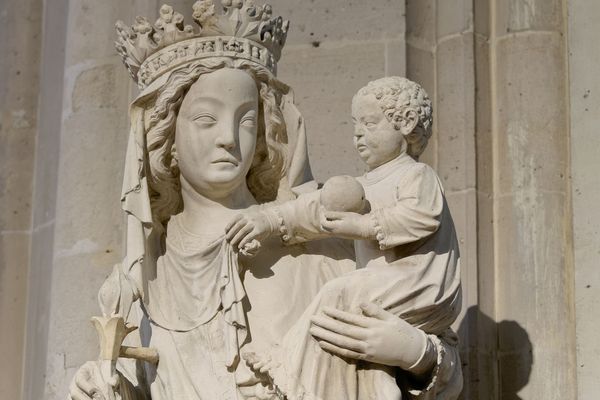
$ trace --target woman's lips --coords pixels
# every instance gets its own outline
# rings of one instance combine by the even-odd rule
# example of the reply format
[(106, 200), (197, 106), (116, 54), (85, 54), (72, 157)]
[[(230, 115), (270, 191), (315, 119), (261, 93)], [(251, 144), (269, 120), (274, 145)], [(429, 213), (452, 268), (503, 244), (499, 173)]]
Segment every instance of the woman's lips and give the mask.
[(224, 163), (228, 163), (233, 165), (236, 166), (238, 165), (238, 161), (234, 158), (230, 157), (222, 157), (217, 159), (212, 162), (214, 164)]

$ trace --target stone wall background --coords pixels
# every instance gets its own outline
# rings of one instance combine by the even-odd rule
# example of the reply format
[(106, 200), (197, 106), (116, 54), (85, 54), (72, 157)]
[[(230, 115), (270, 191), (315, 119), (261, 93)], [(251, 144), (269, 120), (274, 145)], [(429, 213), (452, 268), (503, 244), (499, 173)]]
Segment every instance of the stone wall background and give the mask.
[[(434, 101), (434, 135), (422, 159), (437, 170), (445, 186), (461, 244), (463, 265), (464, 309), (456, 327), (460, 335), (465, 377), (464, 399), (594, 399), (600, 389), (600, 345), (595, 338), (598, 327), (599, 294), (600, 214), (595, 206), (600, 198), (599, 159), (600, 81), (597, 77), (600, 48), (594, 47), (600, 8), (595, 0), (320, 0), (270, 0), (276, 12), (293, 22), (278, 76), (295, 89), (298, 106), (306, 118), (312, 170), (320, 182), (335, 174), (359, 174), (364, 170), (351, 144), (350, 99), (356, 90), (370, 80), (386, 75), (404, 75), (423, 84)], [(97, 357), (97, 339), (88, 319), (97, 312), (96, 291), (124, 251), (123, 220), (118, 201), (128, 125), (127, 108), (136, 91), (113, 48), (115, 20), (131, 22), (136, 14), (156, 18), (159, 0), (21, 0), (0, 3), (0, 356), (3, 360), (0, 377), (0, 399), (63, 399), (72, 374), (84, 361)], [(192, 0), (176, 0), (168, 2), (190, 19)]]

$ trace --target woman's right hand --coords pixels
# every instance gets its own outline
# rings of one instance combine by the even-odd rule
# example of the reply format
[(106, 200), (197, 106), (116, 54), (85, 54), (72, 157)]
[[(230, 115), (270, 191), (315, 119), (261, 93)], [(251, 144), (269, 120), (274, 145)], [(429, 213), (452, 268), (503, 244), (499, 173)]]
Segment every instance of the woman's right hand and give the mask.
[(108, 379), (108, 381), (104, 378), (100, 368), (100, 363), (97, 361), (91, 361), (85, 363), (76, 373), (70, 386), (68, 400), (118, 400), (122, 397), (116, 394), (119, 382), (119, 375), (115, 374)]
[(236, 215), (228, 224), (225, 229), (226, 233), (226, 238), (234, 248), (242, 249), (253, 240), (262, 241), (275, 232), (276, 228), (266, 212), (262, 211), (246, 211), (245, 213)]

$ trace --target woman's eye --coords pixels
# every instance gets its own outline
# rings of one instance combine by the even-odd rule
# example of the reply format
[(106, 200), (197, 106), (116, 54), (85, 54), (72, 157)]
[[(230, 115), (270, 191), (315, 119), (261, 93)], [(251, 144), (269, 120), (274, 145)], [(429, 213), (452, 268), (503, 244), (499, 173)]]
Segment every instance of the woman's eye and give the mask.
[(366, 121), (365, 126), (369, 128), (376, 126), (376, 123), (372, 122), (367, 122)]
[(240, 121), (240, 125), (243, 125), (248, 127), (252, 127), (256, 125), (256, 121), (255, 114), (254, 112), (248, 112), (247, 114), (242, 117)]
[(254, 118), (245, 118), (240, 121), (241, 126), (242, 125), (247, 126), (254, 126), (255, 124)]
[(203, 114), (199, 115), (194, 118), (194, 121), (207, 124), (211, 124), (216, 122), (216, 120), (212, 115), (208, 114)]

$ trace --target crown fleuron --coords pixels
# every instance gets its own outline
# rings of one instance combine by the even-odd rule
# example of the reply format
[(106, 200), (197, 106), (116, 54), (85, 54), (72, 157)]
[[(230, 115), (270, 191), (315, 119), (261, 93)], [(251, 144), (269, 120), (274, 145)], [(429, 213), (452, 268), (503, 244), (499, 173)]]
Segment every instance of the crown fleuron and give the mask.
[(220, 0), (222, 13), (217, 13), (214, 0), (199, 0), (193, 6), (193, 19), (200, 26), (199, 31), (190, 25), (184, 25), (184, 17), (170, 6), (164, 4), (160, 9), (160, 15), (154, 26), (145, 17), (136, 17), (134, 25), (130, 27), (119, 20), (116, 25), (118, 38), (115, 44), (118, 52), (131, 75), (141, 89), (146, 87), (159, 76), (179, 66), (198, 60), (211, 57), (227, 57), (245, 59), (267, 68), (274, 74), (286, 39), (289, 23), (280, 17), (273, 18), (271, 5), (255, 6), (253, 0)]

